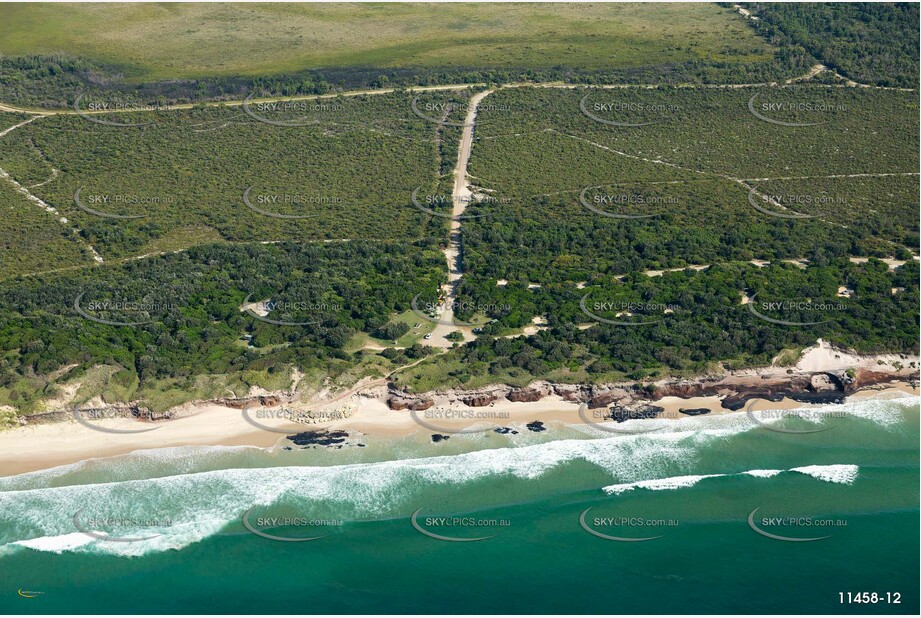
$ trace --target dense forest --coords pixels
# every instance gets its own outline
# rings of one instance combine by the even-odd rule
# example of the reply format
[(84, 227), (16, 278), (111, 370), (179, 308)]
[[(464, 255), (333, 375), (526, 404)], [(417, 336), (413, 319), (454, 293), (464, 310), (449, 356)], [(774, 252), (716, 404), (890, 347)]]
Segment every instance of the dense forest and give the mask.
[[(30, 377), (47, 375), (74, 364), (79, 372), (100, 364), (120, 367), (137, 386), (168, 379), (191, 380), (201, 374), (231, 374), (249, 371), (281, 371), (291, 365), (305, 371), (316, 369), (333, 378), (361, 361), (361, 353), (347, 354), (342, 350), (354, 332), (370, 332), (385, 327), (393, 313), (407, 311), (415, 294), (434, 291), (443, 279), (443, 257), (431, 240), (412, 243), (379, 243), (367, 242), (230, 246), (211, 245), (143, 260), (7, 281), (0, 290), (0, 401), (27, 410), (46, 394), (36, 390)], [(243, 302), (248, 298), (267, 310), (264, 321), (258, 309), (244, 311)]]
[(919, 84), (919, 3), (780, 3), (744, 3), (759, 19), (756, 25), (757, 31), (769, 41), (780, 46), (801, 46), (825, 65), (848, 78), (860, 83), (894, 87), (917, 88)]
[[(505, 382), (523, 385), (536, 378), (570, 382), (642, 381), (665, 375), (691, 375), (712, 370), (718, 361), (729, 368), (764, 366), (787, 350), (799, 350), (813, 344), (819, 336), (840, 346), (866, 353), (893, 351), (917, 354), (918, 262), (912, 261), (894, 271), (876, 259), (857, 265), (844, 258), (803, 269), (783, 262), (764, 266), (736, 262), (712, 266), (704, 271), (683, 270), (652, 277), (636, 273), (623, 278), (599, 277), (582, 289), (573, 284), (554, 284), (532, 289), (522, 282), (466, 290), (480, 303), (496, 303), (512, 309), (496, 315), (497, 321), (484, 328), (478, 340), (430, 363), (407, 370), (399, 377), (400, 384), (422, 391), (453, 385)], [(528, 337), (504, 338), (532, 321), (533, 316), (542, 316), (548, 329)], [(587, 314), (582, 304), (593, 314), (616, 323), (603, 322)], [(760, 316), (751, 311), (745, 302), (753, 303)], [(764, 318), (793, 323), (779, 325)]]

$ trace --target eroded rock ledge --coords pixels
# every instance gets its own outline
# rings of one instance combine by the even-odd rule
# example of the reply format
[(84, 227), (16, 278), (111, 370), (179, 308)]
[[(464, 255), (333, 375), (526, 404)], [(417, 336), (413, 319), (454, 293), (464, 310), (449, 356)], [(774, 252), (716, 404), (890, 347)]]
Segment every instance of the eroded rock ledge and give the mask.
[(478, 389), (465, 390), (453, 389), (416, 394), (390, 387), (385, 401), (392, 410), (425, 410), (436, 404), (462, 404), (472, 407), (485, 407), (499, 400), (515, 402), (535, 402), (554, 395), (567, 402), (587, 404), (590, 409), (631, 406), (646, 402), (654, 402), (668, 396), (684, 398), (718, 396), (722, 398), (721, 407), (734, 411), (742, 409), (748, 400), (756, 398), (778, 401), (785, 397), (806, 403), (833, 403), (843, 401), (844, 397), (865, 387), (897, 381), (909, 381), (915, 387), (918, 381), (918, 370), (893, 372), (878, 371), (859, 368), (854, 370), (801, 373), (786, 375), (748, 373), (744, 375), (704, 376), (692, 379), (665, 379), (643, 387), (633, 383), (623, 383), (592, 385), (556, 383), (537, 381), (524, 388), (505, 385), (492, 385)]

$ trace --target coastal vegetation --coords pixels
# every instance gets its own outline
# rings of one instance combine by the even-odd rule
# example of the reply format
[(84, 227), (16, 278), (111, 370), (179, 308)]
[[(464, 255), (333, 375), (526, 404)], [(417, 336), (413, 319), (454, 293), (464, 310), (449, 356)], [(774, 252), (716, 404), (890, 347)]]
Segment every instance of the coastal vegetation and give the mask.
[[(819, 338), (860, 353), (917, 353), (919, 111), (916, 91), (852, 87), (825, 71), (801, 83), (755, 84), (800, 76), (832, 52), (843, 58), (833, 69), (852, 79), (873, 68), (850, 62), (863, 45), (882, 45), (888, 13), (867, 8), (867, 41), (821, 47), (811, 34), (840, 18), (833, 13), (753, 7), (761, 18), (749, 21), (729, 7), (684, 5), (661, 9), (684, 19), (680, 26), (656, 24), (645, 6), (623, 18), (646, 32), (637, 46), (595, 30), (623, 25), (595, 14), (621, 8), (567, 7), (558, 23), (538, 19), (544, 8), (517, 8), (495, 20), (537, 19), (533, 39), (491, 41), (472, 71), (462, 58), (479, 38), (464, 39), (451, 62), (427, 41), (382, 49), (373, 81), (345, 50), (319, 74), (278, 77), (292, 67), (226, 57), (226, 74), (156, 85), (181, 45), (157, 59), (115, 61), (109, 49), (64, 49), (87, 57), (4, 56), (0, 100), (49, 107), (72, 106), (81, 92), (80, 109), (38, 116), (2, 136), (0, 202), (4, 249), (0, 272), (0, 409), (30, 414), (62, 400), (138, 401), (157, 411), (191, 400), (306, 387), (317, 390), (385, 376), (411, 391), (499, 382), (522, 385), (537, 378), (584, 383), (635, 381), (784, 362)], [(467, 205), (456, 244), (448, 235), (459, 143), (470, 96), (489, 88), (478, 109), (468, 174), (475, 199)], [(274, 100), (171, 107), (168, 101), (333, 93), (340, 88), (485, 82), (468, 88)], [(467, 332), (435, 333), (433, 307), (449, 300)], [(572, 45), (537, 44), (542, 28), (577, 28)], [(458, 249), (461, 280), (446, 299), (447, 260)], [(407, 49), (425, 62), (415, 73), (388, 73), (392, 62), (404, 72)], [(28, 120), (27, 114), (0, 113), (3, 129)], [(580, 86), (507, 84), (531, 80), (562, 79)], [(146, 5), (132, 10), (151, 12), (155, 25), (165, 9)], [(461, 28), (465, 7), (445, 6)], [(382, 30), (400, 31), (388, 15)], [(621, 81), (620, 87), (589, 87), (607, 81)], [(78, 21), (82, 7), (66, 7)], [(731, 34), (735, 48), (717, 40)], [(26, 41), (33, 53), (51, 53)]]
[[(264, 385), (269, 375), (288, 374), (293, 366), (305, 373), (321, 373), (332, 380), (365, 362), (362, 350), (346, 353), (344, 348), (356, 333), (372, 333), (387, 326), (394, 314), (407, 312), (415, 294), (437, 288), (443, 277), (443, 257), (431, 239), (410, 243), (381, 243), (377, 242), (210, 245), (141, 260), (6, 281), (0, 289), (0, 404), (28, 411), (53, 394), (53, 385), (43, 378), (61, 371), (60, 380), (66, 381), (100, 364), (117, 368), (105, 391), (118, 402), (168, 387), (172, 389), (192, 388), (204, 376), (228, 375), (220, 384), (236, 381)], [(378, 355), (372, 363), (392, 364)], [(417, 354), (421, 346), (404, 354)]]
[[(914, 260), (894, 270), (875, 258), (859, 265), (843, 257), (805, 268), (782, 262), (759, 266), (744, 262), (728, 262), (699, 271), (687, 269), (651, 276), (636, 272), (621, 279), (601, 275), (583, 287), (562, 281), (532, 289), (522, 280), (512, 280), (503, 286), (476, 278), (476, 273), (466, 275), (464, 292), (474, 303), (508, 306), (511, 310), (494, 314), (497, 321), (483, 328), (477, 341), (397, 374), (395, 383), (417, 392), (452, 387), (476, 387), (496, 382), (524, 386), (537, 378), (572, 383), (644, 382), (666, 376), (691, 376), (712, 371), (720, 365), (731, 370), (768, 365), (787, 349), (809, 347), (820, 337), (842, 348), (868, 354), (886, 352), (917, 353), (917, 319), (919, 266)], [(548, 328), (528, 337), (507, 335), (531, 320), (540, 315)]]

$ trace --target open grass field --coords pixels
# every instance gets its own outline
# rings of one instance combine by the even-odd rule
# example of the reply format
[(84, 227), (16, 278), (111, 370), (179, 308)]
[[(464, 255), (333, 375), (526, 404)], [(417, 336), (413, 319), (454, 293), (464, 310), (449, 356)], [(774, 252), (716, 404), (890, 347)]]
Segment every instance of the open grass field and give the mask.
[(5, 4), (0, 7), (0, 53), (12, 55), (64, 53), (120, 68), (133, 81), (220, 76), (267, 75), (311, 69), (358, 67), (526, 68), (536, 70), (558, 66), (589, 70), (701, 61), (753, 62), (772, 59), (774, 50), (754, 33), (734, 10), (711, 4), (479, 4), (225, 4)]

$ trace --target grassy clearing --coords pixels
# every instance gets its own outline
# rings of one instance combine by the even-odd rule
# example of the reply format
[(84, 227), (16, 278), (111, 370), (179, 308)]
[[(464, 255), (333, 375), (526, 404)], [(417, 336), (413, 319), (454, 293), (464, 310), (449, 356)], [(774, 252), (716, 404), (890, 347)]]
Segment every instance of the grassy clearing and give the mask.
[(394, 315), (389, 322), (405, 323), (410, 329), (407, 333), (400, 337), (396, 341), (381, 339), (362, 332), (356, 333), (344, 348), (345, 352), (354, 352), (364, 348), (386, 348), (390, 347), (407, 348), (416, 343), (425, 344), (424, 336), (434, 329), (435, 324), (421, 318), (411, 310)]
[(762, 40), (731, 9), (709, 4), (359, 4), (118, 4), (61, 4), (6, 4), (0, 7), (0, 49), (7, 55), (66, 53), (122, 67), (127, 77), (135, 81), (225, 75), (263, 75), (331, 67), (525, 67), (535, 70), (559, 66), (580, 69), (644, 66), (700, 60), (747, 62), (771, 59), (774, 50)]

